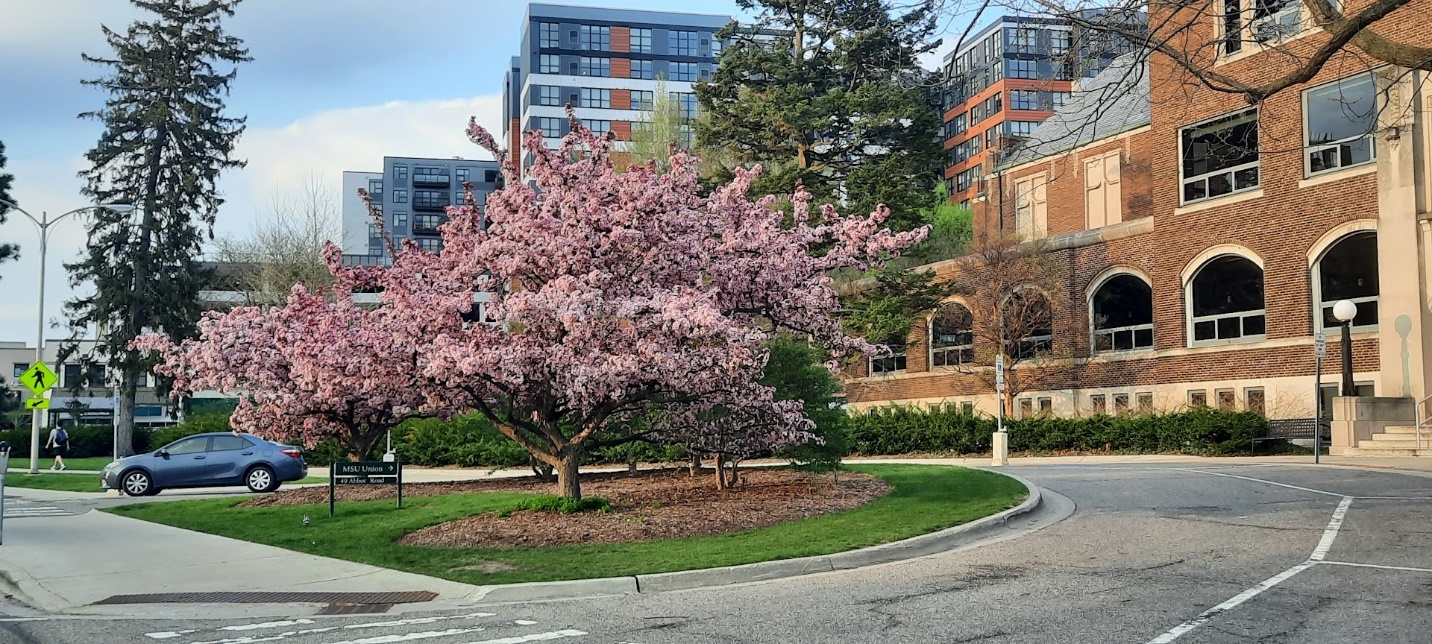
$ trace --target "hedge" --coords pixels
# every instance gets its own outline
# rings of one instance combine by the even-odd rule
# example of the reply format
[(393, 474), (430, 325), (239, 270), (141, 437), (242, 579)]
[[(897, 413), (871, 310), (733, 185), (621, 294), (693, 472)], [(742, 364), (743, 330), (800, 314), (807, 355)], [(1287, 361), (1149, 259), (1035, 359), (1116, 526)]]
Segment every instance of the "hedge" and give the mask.
[[(1067, 452), (1175, 453), (1201, 455), (1228, 454), (1246, 452), (1253, 437), (1267, 436), (1268, 420), (1256, 414), (1200, 408), (1178, 413), (1150, 415), (1093, 416), (1078, 418), (1046, 417), (1006, 421), (1011, 451), (1040, 453)], [(850, 415), (846, 423), (852, 453), (864, 455), (935, 454), (988, 454), (991, 450), (992, 435), (997, 429), (995, 418), (946, 406), (929, 409), (892, 405)]]
[[(109, 456), (113, 455), (113, 428), (109, 426), (82, 426), (66, 428), (69, 438), (69, 446), (64, 456), (75, 458)], [(27, 426), (0, 432), (0, 440), (10, 444), (12, 459), (28, 458), (30, 442), (31, 428)], [(136, 427), (134, 431), (133, 442), (136, 452), (147, 452), (152, 440), (149, 428)], [(44, 449), (44, 445), (48, 440), (50, 428), (43, 428), (40, 435), (41, 457), (50, 455)]]

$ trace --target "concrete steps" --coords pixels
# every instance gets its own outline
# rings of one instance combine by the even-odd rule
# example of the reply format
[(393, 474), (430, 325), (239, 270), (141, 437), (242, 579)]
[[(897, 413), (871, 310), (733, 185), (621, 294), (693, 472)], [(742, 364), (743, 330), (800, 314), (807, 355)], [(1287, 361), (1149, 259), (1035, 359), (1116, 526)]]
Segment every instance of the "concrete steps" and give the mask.
[(1342, 455), (1352, 457), (1432, 457), (1432, 449), (1389, 448), (1371, 447), (1346, 448)]

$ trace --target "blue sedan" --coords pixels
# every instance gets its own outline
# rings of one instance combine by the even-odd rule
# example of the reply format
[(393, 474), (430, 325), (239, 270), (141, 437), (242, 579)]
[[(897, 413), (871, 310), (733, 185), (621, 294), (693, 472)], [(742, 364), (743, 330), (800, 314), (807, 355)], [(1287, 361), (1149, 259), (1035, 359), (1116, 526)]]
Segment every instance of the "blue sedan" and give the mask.
[(183, 438), (153, 452), (122, 458), (106, 466), (101, 475), (101, 488), (119, 490), (130, 496), (154, 495), (164, 489), (246, 485), (253, 492), (267, 492), (277, 489), (281, 483), (299, 480), (307, 476), (307, 465), (299, 448), (268, 441), (250, 434), (206, 433)]

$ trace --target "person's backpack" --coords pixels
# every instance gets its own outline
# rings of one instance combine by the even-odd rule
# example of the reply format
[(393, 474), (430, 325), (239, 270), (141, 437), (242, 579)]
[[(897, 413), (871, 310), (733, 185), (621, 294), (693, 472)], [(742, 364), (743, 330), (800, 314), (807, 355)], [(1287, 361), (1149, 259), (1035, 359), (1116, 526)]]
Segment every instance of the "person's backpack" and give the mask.
[(66, 444), (68, 440), (68, 435), (67, 431), (63, 429), (59, 429), (55, 441), (56, 445), (62, 446)]

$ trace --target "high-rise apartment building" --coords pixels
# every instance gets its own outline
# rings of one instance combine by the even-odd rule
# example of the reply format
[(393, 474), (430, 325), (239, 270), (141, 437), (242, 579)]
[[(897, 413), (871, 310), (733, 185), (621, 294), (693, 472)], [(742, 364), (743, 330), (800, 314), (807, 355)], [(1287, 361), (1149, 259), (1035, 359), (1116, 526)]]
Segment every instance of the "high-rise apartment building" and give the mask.
[(350, 263), (380, 263), (386, 260), (387, 251), (377, 224), (372, 219), (363, 200), (357, 197), (358, 188), (366, 189), (381, 209), (386, 228), (396, 242), (411, 238), (424, 248), (438, 251), (443, 244), (437, 228), (447, 221), (446, 206), (461, 204), (465, 183), (471, 183), (479, 209), (485, 204), (486, 196), (498, 187), (500, 180), (499, 165), (494, 161), (454, 158), (446, 159), (400, 157), (384, 157), (383, 172), (345, 172), (343, 179), (344, 198), (342, 203), (344, 235), (344, 251)]
[(658, 77), (665, 80), (667, 89), (689, 115), (695, 113), (697, 103), (692, 84), (711, 77), (722, 46), (714, 34), (732, 21), (732, 16), (553, 5), (531, 3), (523, 23), (520, 55), (514, 56), (504, 82), (504, 142), (511, 149), (519, 149), (522, 133), (541, 130), (548, 146), (556, 147), (569, 130), (565, 107), (572, 106), (582, 123), (596, 132), (614, 132), (620, 152), (632, 138), (632, 128), (654, 104)]
[(1120, 54), (1130, 50), (1130, 44), (1105, 37), (1092, 38), (1066, 23), (1055, 19), (1005, 16), (968, 38), (966, 44), (944, 58), (946, 84), (943, 101), (946, 148), (949, 152), (945, 172), (946, 187), (952, 202), (967, 206), (975, 198), (991, 152), (1007, 146), (1014, 140), (1029, 138), (1035, 128), (1068, 100), (1076, 78), (1092, 78)]

